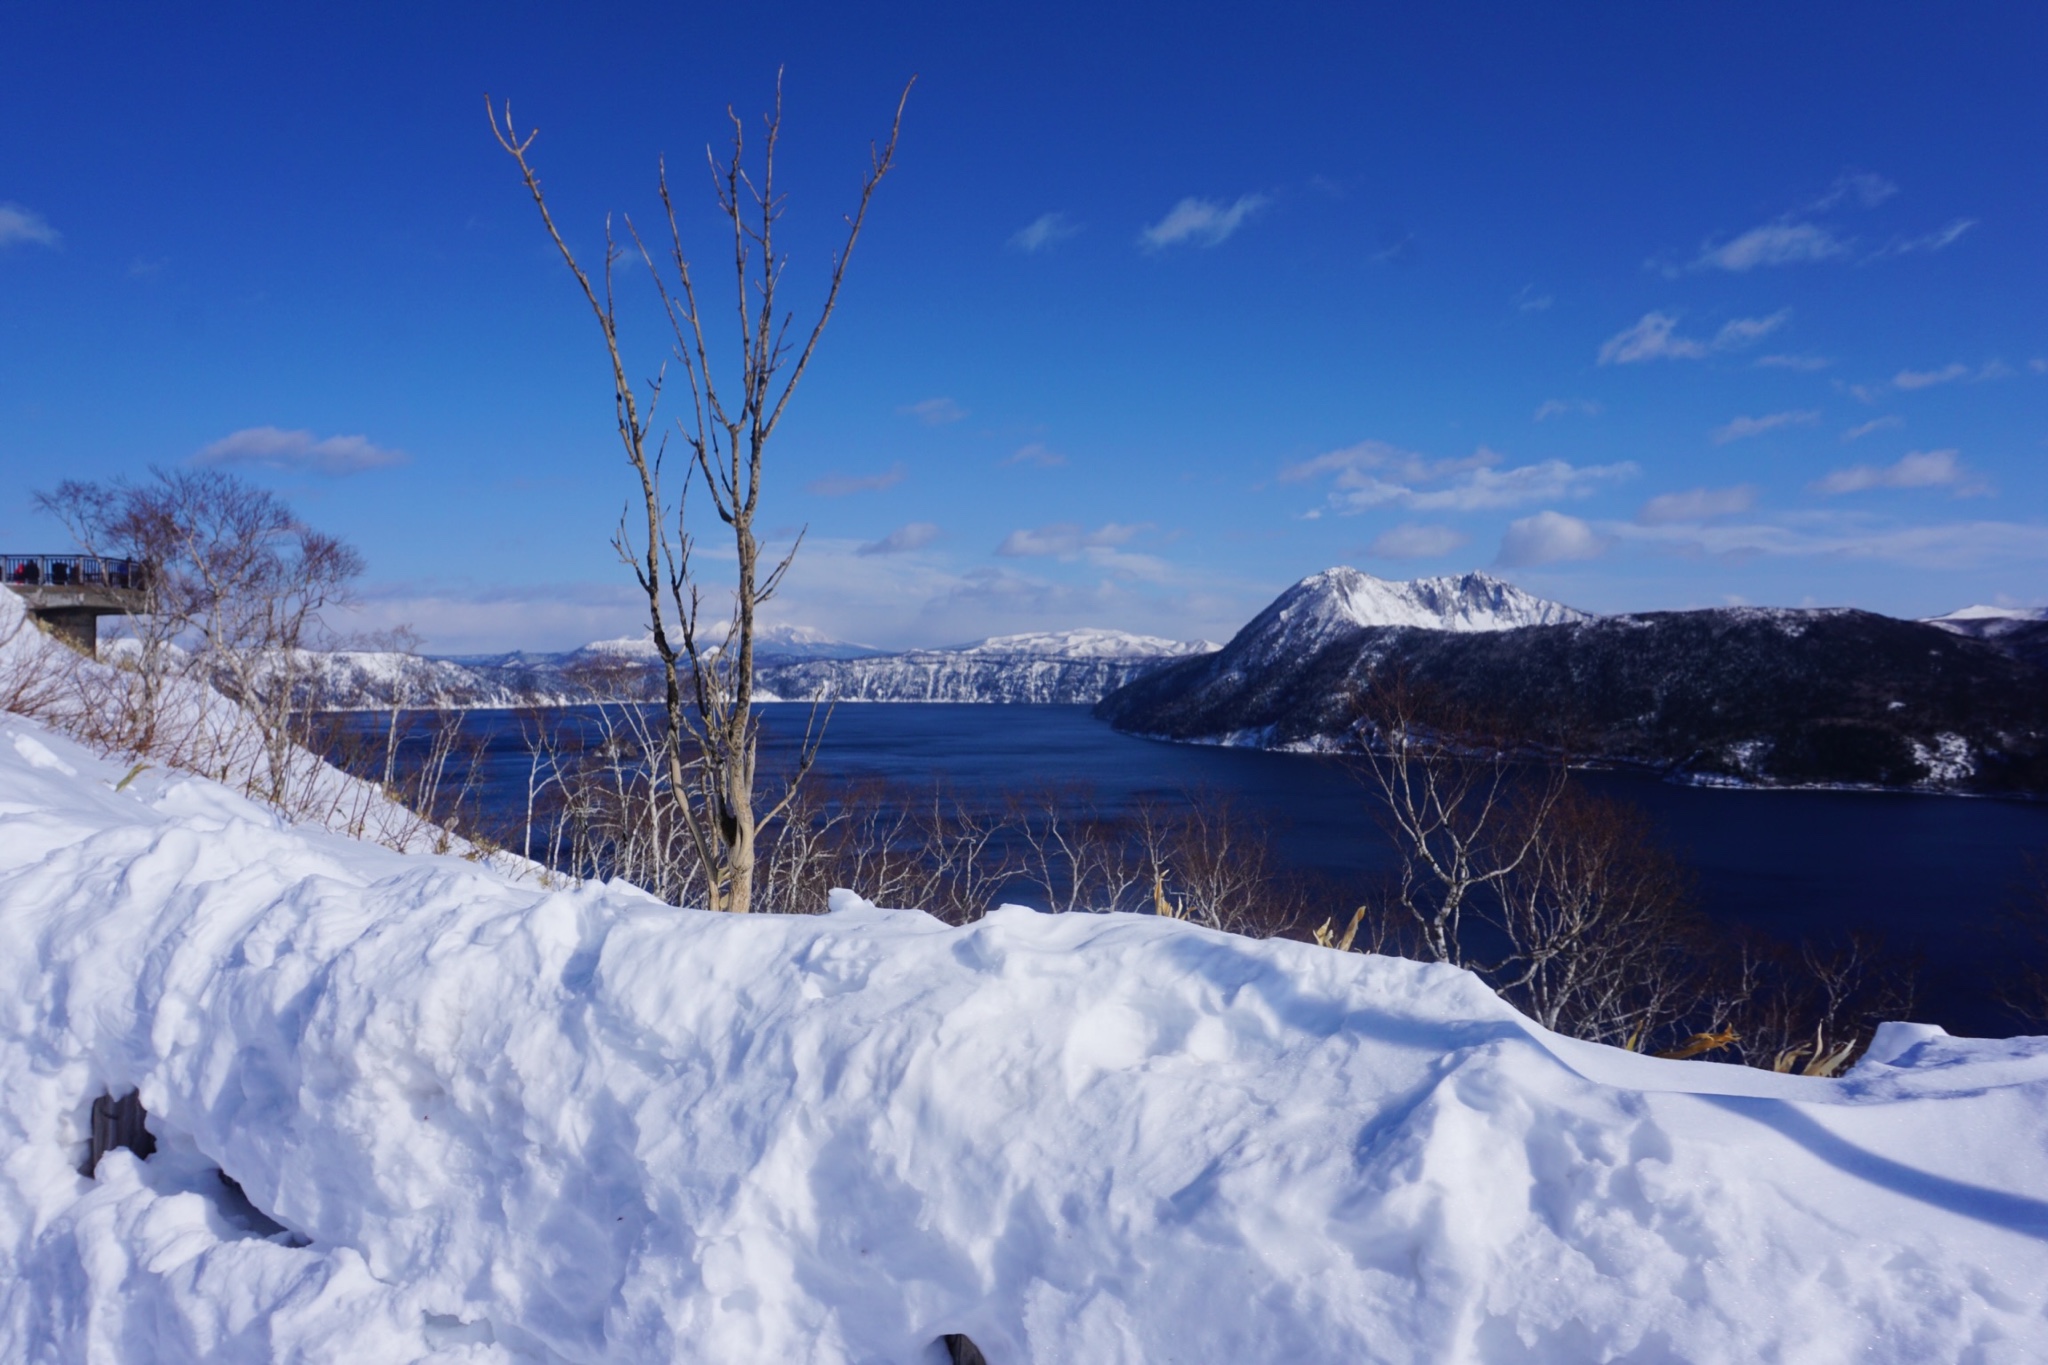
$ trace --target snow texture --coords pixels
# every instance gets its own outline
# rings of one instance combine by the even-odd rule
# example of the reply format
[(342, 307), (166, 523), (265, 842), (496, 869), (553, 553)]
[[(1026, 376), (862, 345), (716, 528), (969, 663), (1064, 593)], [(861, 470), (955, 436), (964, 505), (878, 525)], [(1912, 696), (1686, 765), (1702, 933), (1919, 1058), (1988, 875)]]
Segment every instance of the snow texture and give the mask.
[[(840, 894), (818, 918), (737, 917), (668, 909), (621, 885), (545, 890), (454, 858), (401, 855), (279, 819), (210, 781), (152, 770), (116, 790), (124, 769), (20, 717), (0, 717), (0, 1358), (11, 1361), (934, 1362), (941, 1333), (966, 1332), (996, 1365), (1144, 1362), (2027, 1361), (2048, 1357), (2048, 1039), (1966, 1042), (1925, 1027), (1887, 1025), (1869, 1058), (1838, 1082), (1644, 1058), (1543, 1033), (1459, 971), (1122, 915), (1047, 916), (1013, 906), (963, 929)], [(110, 1152), (91, 1179), (78, 1175), (92, 1099), (135, 1087), (159, 1152)]]

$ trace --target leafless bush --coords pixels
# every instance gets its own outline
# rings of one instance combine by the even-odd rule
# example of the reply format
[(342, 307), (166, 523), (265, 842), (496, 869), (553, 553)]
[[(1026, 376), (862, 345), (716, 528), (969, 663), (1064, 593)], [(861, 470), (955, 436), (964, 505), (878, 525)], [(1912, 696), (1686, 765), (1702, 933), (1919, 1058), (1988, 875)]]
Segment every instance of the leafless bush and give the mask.
[(1537, 852), (1567, 777), (1564, 761), (1519, 762), (1512, 739), (1468, 711), (1423, 695), (1396, 678), (1375, 681), (1360, 697), (1356, 752), (1368, 786), (1379, 798), (1380, 820), (1397, 854), (1397, 874), (1387, 893), (1388, 908), (1414, 922), (1426, 957), (1455, 965), (1467, 965), (1470, 944), (1464, 920), (1487, 896), (1496, 898)]
[(1547, 805), (1520, 808), (1507, 842), (1522, 855), (1507, 876), (1488, 886), (1482, 912), (1503, 941), (1501, 957), (1478, 968), (1496, 990), (1546, 1027), (1578, 1037), (1634, 1048), (1653, 1046), (1694, 1011), (1702, 995), (1706, 936), (1693, 906), (1690, 882), (1674, 858), (1659, 847), (1639, 811), (1566, 784)]
[(2008, 915), (2005, 935), (2012, 963), (1998, 991), (2000, 1003), (2015, 1017), (2029, 1027), (2048, 1025), (2048, 853), (2028, 861), (2026, 875)]

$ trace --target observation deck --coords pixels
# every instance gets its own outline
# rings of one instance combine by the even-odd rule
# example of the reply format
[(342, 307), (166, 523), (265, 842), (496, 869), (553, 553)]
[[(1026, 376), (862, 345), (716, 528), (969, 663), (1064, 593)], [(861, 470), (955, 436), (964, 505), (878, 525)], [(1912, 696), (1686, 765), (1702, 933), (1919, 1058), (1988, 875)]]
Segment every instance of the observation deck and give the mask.
[(25, 599), (26, 609), (56, 635), (88, 655), (96, 654), (97, 622), (100, 616), (138, 612), (145, 608), (148, 566), (140, 561), (89, 555), (0, 555), (0, 582)]

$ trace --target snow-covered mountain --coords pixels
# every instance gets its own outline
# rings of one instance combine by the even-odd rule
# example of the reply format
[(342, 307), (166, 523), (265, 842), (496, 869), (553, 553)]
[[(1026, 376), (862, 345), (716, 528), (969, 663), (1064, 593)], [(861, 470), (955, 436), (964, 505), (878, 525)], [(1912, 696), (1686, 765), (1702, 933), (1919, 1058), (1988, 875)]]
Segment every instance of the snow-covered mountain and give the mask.
[[(778, 626), (763, 631), (757, 643), (756, 690), (760, 700), (916, 701), (1092, 704), (1124, 682), (1165, 661), (1215, 650), (1218, 646), (1094, 628), (1000, 636), (956, 647), (888, 653), (802, 627)], [(299, 666), (319, 704), (337, 709), (379, 709), (392, 706), (465, 709), (574, 704), (616, 699), (654, 700), (658, 693), (658, 657), (644, 636), (599, 641), (562, 653), (513, 653), (440, 658), (368, 651), (307, 653)]]
[(916, 650), (864, 658), (778, 661), (756, 670), (758, 690), (782, 700), (901, 701), (983, 703), (1094, 703), (1120, 685), (1168, 661), (1211, 652), (1218, 647), (1209, 641), (1184, 642), (1118, 631), (1087, 628), (1074, 630), (1001, 636), (950, 649)]
[(1290, 588), (1215, 655), (1168, 663), (1108, 695), (1096, 712), (1121, 729), (1169, 739), (1324, 749), (1350, 742), (1361, 696), (1375, 677), (1400, 676), (1426, 695), (1540, 746), (1561, 746), (1580, 756), (1652, 768), (1684, 780), (1769, 785), (1845, 785), (1981, 792), (2048, 792), (2048, 679), (2020, 646), (2048, 624), (2007, 614), (1965, 614), (1929, 624), (1845, 609), (1732, 608), (1595, 617), (1529, 596), (1482, 575), (1391, 585), (1348, 570), (1331, 570)]
[(1489, 632), (1589, 620), (1591, 615), (1540, 597), (1482, 572), (1400, 581), (1383, 579), (1340, 565), (1305, 578), (1281, 594), (1233, 638), (1225, 651), (1233, 666), (1253, 668), (1283, 660), (1305, 658), (1339, 638), (1370, 628), (1402, 627), (1459, 632)]
[(2048, 667), (2048, 608), (2018, 608), (1984, 605), (1972, 605), (1938, 617), (1926, 618), (1926, 623), (1950, 632), (1982, 640), (2022, 660)]

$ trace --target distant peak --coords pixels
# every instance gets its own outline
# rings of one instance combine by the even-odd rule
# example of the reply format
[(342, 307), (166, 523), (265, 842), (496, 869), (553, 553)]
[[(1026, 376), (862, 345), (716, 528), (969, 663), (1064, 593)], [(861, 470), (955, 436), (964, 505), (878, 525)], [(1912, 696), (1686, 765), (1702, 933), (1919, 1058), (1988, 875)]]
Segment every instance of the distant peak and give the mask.
[(1305, 578), (1274, 604), (1283, 617), (1297, 617), (1317, 635), (1345, 625), (1367, 627), (1401, 626), (1464, 632), (1502, 630), (1591, 619), (1589, 614), (1531, 594), (1513, 584), (1480, 571), (1402, 581), (1383, 579), (1348, 566), (1335, 566)]

